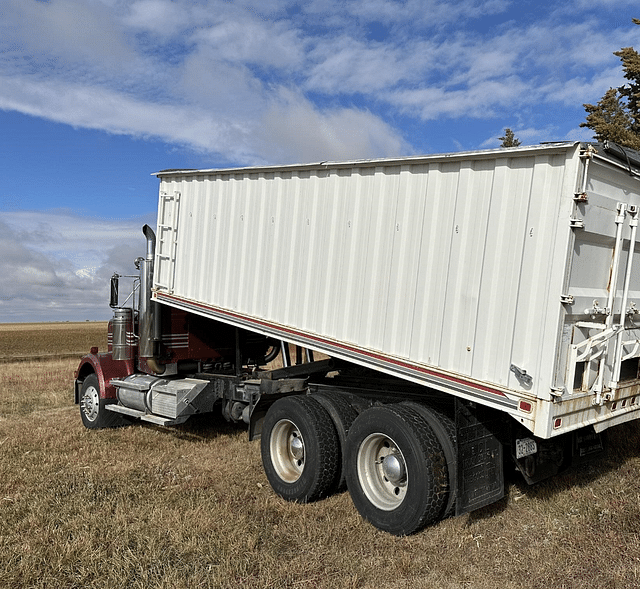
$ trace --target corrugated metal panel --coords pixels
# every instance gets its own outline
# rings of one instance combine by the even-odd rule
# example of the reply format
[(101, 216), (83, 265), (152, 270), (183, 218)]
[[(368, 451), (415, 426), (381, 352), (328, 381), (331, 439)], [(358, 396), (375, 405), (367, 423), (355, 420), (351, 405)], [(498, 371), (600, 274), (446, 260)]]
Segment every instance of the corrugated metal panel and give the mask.
[[(525, 367), (542, 386), (550, 387), (552, 359), (542, 357), (553, 259), (564, 269), (567, 243), (556, 243), (559, 203), (573, 195), (565, 192), (566, 161), (577, 154), (575, 143), (547, 148), (375, 162), (269, 169), (169, 173), (161, 175), (161, 192), (180, 195), (175, 264), (170, 257), (158, 258), (158, 291), (306, 334), (331, 342), (468, 377), (526, 393), (510, 371), (512, 362)], [(576, 163), (570, 171), (573, 192)], [(559, 311), (556, 299), (556, 332)]]
[[(616, 352), (615, 337), (593, 347), (603, 360), (580, 362), (577, 348), (620, 319), (632, 223), (640, 202), (638, 182), (622, 165), (600, 156), (584, 159), (577, 143), (387, 160), (259, 168), (158, 173), (161, 179), (155, 286), (157, 300), (308, 346), (509, 411), (543, 438), (589, 424), (615, 423), (632, 418), (640, 407), (639, 381), (632, 378), (624, 386), (614, 383), (616, 362), (640, 356), (640, 329), (626, 324), (624, 352)], [(595, 391), (574, 389), (574, 374), (593, 384), (589, 369), (600, 361), (607, 385), (614, 392), (607, 404), (593, 405)], [(611, 318), (590, 317), (589, 306), (606, 306), (614, 251), (621, 252)], [(640, 307), (640, 246), (633, 245), (635, 270), (631, 275), (626, 312)], [(619, 202), (625, 210), (620, 246), (615, 249), (616, 218)], [(532, 403), (531, 410), (518, 411), (519, 399)], [(573, 198), (581, 190), (589, 193), (586, 201)], [(525, 370), (531, 381), (515, 374)], [(563, 403), (551, 402), (562, 392)]]

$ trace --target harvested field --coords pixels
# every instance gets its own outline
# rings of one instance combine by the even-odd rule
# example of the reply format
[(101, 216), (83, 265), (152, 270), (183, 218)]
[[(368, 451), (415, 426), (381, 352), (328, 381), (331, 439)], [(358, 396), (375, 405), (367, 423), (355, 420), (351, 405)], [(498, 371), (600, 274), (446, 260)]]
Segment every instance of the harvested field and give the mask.
[(535, 487), (528, 487), (515, 476), (508, 482), (507, 497), (493, 506), (465, 516), (449, 519), (414, 536), (399, 539), (377, 531), (358, 516), (347, 492), (310, 505), (288, 504), (273, 494), (261, 469), (259, 444), (246, 442), (246, 432), (215, 417), (201, 417), (169, 430), (141, 424), (113, 430), (85, 431), (72, 400), (72, 376), (76, 360), (5, 362), (0, 368), (0, 587), (9, 589), (80, 588), (329, 588), (448, 589), (637, 587), (640, 583), (640, 427), (632, 423), (611, 430), (609, 456), (581, 469), (575, 469)]
[(29, 323), (0, 323), (0, 363), (9, 361), (32, 360), (36, 358), (57, 358), (73, 356), (78, 358), (88, 352), (92, 346), (98, 346), (101, 350), (106, 351), (107, 345), (107, 322), (71, 322), (69, 323), (43, 323), (39, 324)]

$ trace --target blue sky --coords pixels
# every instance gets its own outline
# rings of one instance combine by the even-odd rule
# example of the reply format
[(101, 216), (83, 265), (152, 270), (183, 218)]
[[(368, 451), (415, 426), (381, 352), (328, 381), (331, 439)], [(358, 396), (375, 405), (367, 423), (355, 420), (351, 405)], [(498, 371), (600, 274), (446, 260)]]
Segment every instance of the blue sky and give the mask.
[(583, 102), (597, 102), (609, 87), (623, 84), (622, 67), (613, 52), (625, 46), (640, 46), (640, 30), (630, 19), (640, 16), (636, 0), (568, 0), (562, 3), (539, 0), (405, 0), (305, 0), (0, 0), (0, 208), (0, 322), (107, 319), (108, 277), (114, 272), (131, 273), (133, 259), (144, 252), (141, 224), (154, 223), (158, 183), (151, 173), (166, 168), (203, 168), (348, 159), (472, 150), (498, 146), (505, 127), (511, 127), (524, 144), (567, 139), (589, 140), (592, 133), (578, 126), (585, 118)]

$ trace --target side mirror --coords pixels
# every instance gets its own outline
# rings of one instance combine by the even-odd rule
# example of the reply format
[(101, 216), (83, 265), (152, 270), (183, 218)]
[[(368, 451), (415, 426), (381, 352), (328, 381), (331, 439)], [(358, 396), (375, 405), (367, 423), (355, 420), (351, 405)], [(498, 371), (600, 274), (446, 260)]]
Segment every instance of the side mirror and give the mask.
[(115, 273), (111, 276), (110, 289), (110, 308), (118, 308), (118, 301), (119, 275)]

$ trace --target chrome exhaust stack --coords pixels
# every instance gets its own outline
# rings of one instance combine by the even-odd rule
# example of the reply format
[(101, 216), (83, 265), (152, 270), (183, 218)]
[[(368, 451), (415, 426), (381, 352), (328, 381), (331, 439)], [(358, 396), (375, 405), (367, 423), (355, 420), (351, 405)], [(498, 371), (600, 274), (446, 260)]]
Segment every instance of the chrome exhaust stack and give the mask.
[(139, 357), (146, 360), (147, 365), (155, 374), (162, 374), (166, 367), (158, 361), (157, 353), (160, 336), (160, 310), (158, 304), (151, 300), (151, 294), (153, 282), (153, 273), (156, 239), (155, 233), (146, 223), (143, 228), (143, 232), (147, 240), (147, 248), (146, 257), (140, 260), (140, 284), (139, 307)]

